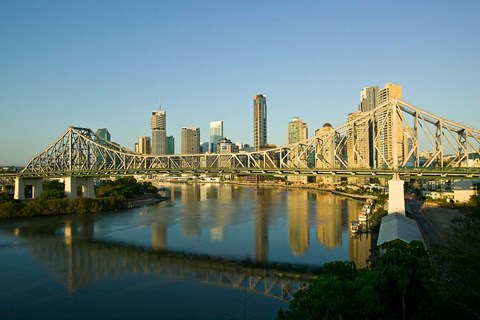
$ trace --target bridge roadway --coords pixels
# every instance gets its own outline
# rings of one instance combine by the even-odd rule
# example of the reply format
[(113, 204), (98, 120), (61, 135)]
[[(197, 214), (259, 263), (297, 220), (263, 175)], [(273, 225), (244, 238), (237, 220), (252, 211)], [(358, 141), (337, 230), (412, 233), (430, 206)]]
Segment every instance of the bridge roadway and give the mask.
[(65, 237), (32, 233), (27, 230), (15, 229), (14, 234), (25, 240), (31, 240), (32, 255), (41, 261), (57, 278), (71, 292), (105, 278), (124, 273), (152, 275), (183, 281), (197, 282), (215, 286), (231, 288), (264, 295), (284, 301), (288, 301), (293, 298), (294, 293), (315, 277), (311, 272), (298, 266), (274, 264), (265, 264), (259, 265), (252, 262), (245, 262), (170, 250), (166, 251), (148, 249), (141, 247), (88, 239), (84, 240), (72, 238), (67, 231)]
[(403, 180), (416, 179), (480, 179), (480, 168), (460, 167), (444, 167), (398, 168), (397, 170), (387, 169), (356, 169), (352, 168), (336, 169), (312, 168), (302, 169), (280, 168), (223, 168), (201, 167), (187, 167), (183, 168), (156, 168), (140, 169), (120, 170), (116, 169), (106, 170), (87, 170), (65, 171), (31, 172), (23, 172), (15, 174), (9, 173), (0, 173), (0, 180), (5, 181), (13, 181), (15, 177), (26, 178), (50, 178), (73, 177), (100, 177), (122, 176), (148, 174), (208, 174), (215, 175), (220, 174), (253, 175), (293, 175), (316, 176), (360, 177), (371, 178), (391, 178), (396, 172)]

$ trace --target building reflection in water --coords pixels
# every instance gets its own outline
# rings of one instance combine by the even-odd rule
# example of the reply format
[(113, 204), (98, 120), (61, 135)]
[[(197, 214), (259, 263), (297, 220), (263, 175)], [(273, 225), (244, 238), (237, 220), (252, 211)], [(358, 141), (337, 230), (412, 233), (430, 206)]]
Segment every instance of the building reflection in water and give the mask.
[(318, 193), (317, 198), (316, 217), (317, 241), (325, 247), (331, 249), (338, 247), (342, 245), (342, 205), (343, 199), (330, 193)]
[(181, 209), (182, 225), (182, 234), (187, 237), (196, 238), (200, 236), (201, 229), (200, 224), (200, 211), (199, 213), (197, 202), (201, 200), (201, 194), (200, 185), (196, 184), (192, 185), (188, 184), (181, 184), (181, 199), (182, 205)]
[(254, 201), (255, 209), (255, 258), (257, 262), (264, 262), (268, 261), (268, 250), (269, 246), (268, 239), (268, 228), (270, 221), (270, 216), (272, 211), (274, 211), (274, 203), (276, 202), (274, 198), (274, 190), (270, 189), (257, 188)]
[(207, 213), (211, 216), (209, 217), (210, 233), (210, 239), (215, 242), (223, 242), (225, 229), (231, 222), (235, 211), (235, 206), (233, 202), (233, 195), (234, 191), (232, 186), (228, 186), (220, 188), (218, 184), (203, 184), (203, 190), (207, 200), (215, 200), (206, 202), (208, 206)]
[(302, 190), (293, 190), (288, 193), (287, 203), (288, 217), (288, 238), (290, 249), (294, 255), (299, 256), (303, 254), (309, 247), (309, 233), (308, 204), (309, 204), (307, 191)]

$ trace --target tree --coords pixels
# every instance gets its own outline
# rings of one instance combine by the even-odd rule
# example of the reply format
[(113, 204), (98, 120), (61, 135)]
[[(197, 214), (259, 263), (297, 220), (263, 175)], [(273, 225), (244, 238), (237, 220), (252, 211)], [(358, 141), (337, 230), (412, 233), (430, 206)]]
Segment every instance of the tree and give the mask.
[(289, 305), (290, 311), (279, 311), (278, 319), (421, 319), (428, 319), (440, 315), (436, 310), (438, 306), (436, 288), (433, 281), (434, 275), (427, 253), (422, 243), (414, 241), (408, 244), (398, 240), (384, 245), (385, 252), (370, 269), (357, 270), (352, 262), (335, 262), (326, 264), (316, 279), (303, 290), (298, 291)]

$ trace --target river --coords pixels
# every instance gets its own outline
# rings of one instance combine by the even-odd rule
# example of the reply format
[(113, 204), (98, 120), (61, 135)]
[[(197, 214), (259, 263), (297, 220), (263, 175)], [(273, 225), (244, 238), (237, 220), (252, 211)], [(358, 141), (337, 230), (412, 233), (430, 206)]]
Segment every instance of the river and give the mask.
[(171, 190), (171, 199), (157, 204), (97, 216), (76, 216), (40, 217), (0, 222), (0, 319), (83, 319), (87, 318), (198, 319), (275, 319), (278, 309), (287, 307), (296, 283), (285, 274), (266, 269), (240, 267), (235, 261), (248, 261), (254, 263), (282, 263), (319, 266), (328, 261), (351, 260), (362, 268), (369, 254), (370, 242), (368, 235), (353, 238), (349, 232), (349, 221), (357, 220), (362, 202), (319, 191), (299, 189), (276, 189), (214, 184), (177, 184), (168, 186)]

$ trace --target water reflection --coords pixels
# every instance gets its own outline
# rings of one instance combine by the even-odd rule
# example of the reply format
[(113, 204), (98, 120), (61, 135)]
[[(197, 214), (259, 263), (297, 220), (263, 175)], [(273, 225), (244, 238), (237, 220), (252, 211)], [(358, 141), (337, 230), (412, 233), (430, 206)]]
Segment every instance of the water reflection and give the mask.
[[(367, 234), (357, 238), (350, 237), (348, 226), (350, 221), (357, 220), (362, 203), (322, 192), (298, 190), (263, 189), (214, 184), (194, 185), (170, 185), (172, 199), (154, 206), (132, 209), (124, 212), (107, 215), (82, 217), (52, 217), (14, 222), (12, 226), (5, 223), (0, 229), (27, 239), (35, 238), (34, 251), (36, 256), (52, 268), (56, 268), (69, 287), (73, 288), (86, 281), (98, 278), (100, 269), (115, 274), (122, 268), (131, 272), (142, 269), (149, 270), (151, 264), (173, 271), (179, 264), (165, 266), (165, 261), (181, 254), (187, 261), (195, 258), (195, 264), (188, 265), (189, 273), (203, 263), (209, 266), (203, 272), (215, 265), (214, 261), (248, 260), (263, 263), (271, 262), (280, 263), (320, 265), (327, 261), (338, 260), (352, 260), (360, 267), (365, 266), (369, 253), (371, 239)], [(310, 241), (310, 228), (316, 235), (316, 241)], [(48, 263), (54, 258), (65, 262)], [(207, 257), (199, 262), (198, 256)]]
[[(194, 254), (177, 251), (154, 251), (144, 248), (128, 244), (112, 243), (95, 239), (90, 231), (94, 228), (95, 221), (91, 219), (75, 221), (68, 220), (61, 223), (53, 223), (50, 228), (38, 228), (31, 226), (15, 227), (13, 234), (25, 241), (31, 241), (30, 253), (65, 286), (69, 292), (74, 292), (79, 289), (102, 279), (126, 273), (152, 275), (164, 277), (178, 281), (198, 282), (211, 285), (247, 291), (282, 300), (288, 300), (292, 298), (294, 293), (313, 277), (310, 273), (300, 269), (295, 269), (290, 266), (274, 265), (261, 266), (240, 261), (234, 261), (206, 255)], [(63, 234), (58, 231), (63, 229)], [(160, 233), (164, 230), (162, 226)]]
[[(316, 207), (316, 232), (317, 240), (324, 246), (329, 249), (332, 249), (341, 246), (342, 242), (342, 211), (343, 199), (327, 192), (316, 197), (317, 206)], [(353, 202), (347, 202), (347, 204), (353, 204), (347, 208), (349, 215), (356, 210), (357, 204)]]
[(308, 208), (309, 210), (308, 196), (307, 192), (300, 190), (296, 190), (289, 193), (287, 202), (288, 216), (288, 235), (289, 245), (292, 251), (295, 256), (300, 256), (309, 248), (309, 229)]

